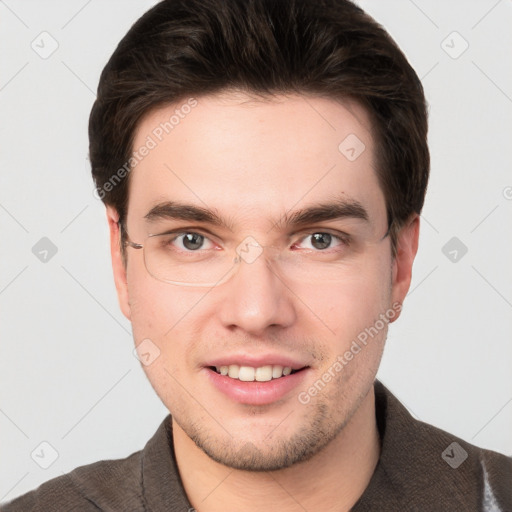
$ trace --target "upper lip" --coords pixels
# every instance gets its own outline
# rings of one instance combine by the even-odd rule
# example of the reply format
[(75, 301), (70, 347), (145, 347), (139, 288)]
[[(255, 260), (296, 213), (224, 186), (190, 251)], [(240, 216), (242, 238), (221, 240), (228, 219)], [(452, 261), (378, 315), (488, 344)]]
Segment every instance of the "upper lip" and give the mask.
[(280, 354), (267, 354), (258, 356), (245, 353), (235, 354), (221, 356), (210, 360), (204, 365), (205, 367), (212, 366), (217, 367), (235, 365), (246, 366), (256, 368), (269, 365), (279, 365), (285, 367), (289, 367), (293, 370), (298, 370), (310, 365), (305, 362), (301, 362), (294, 358)]

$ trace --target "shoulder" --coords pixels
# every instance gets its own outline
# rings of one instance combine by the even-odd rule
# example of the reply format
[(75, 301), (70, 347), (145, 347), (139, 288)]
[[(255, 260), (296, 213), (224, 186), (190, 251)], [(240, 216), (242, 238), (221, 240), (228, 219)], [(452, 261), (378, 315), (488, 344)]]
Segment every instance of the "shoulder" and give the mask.
[(103, 510), (143, 510), (141, 486), (141, 451), (122, 459), (102, 461), (79, 467), (68, 473), (44, 483), (36, 489), (11, 501), (1, 507), (2, 512), (23, 512), (79, 511), (83, 512)]
[(144, 448), (123, 459), (105, 460), (79, 467), (69, 473), (49, 481), (32, 491), (2, 506), (2, 512), (35, 512), (78, 511), (82, 512), (97, 511), (111, 512), (126, 511), (135, 512), (145, 510), (186, 510), (190, 507), (180, 480), (174, 456), (171, 418), (169, 414), (162, 422), (153, 436), (146, 444)]
[(422, 457), (427, 457), (426, 452), (430, 452), (427, 460), (431, 466), (437, 465), (441, 469), (437, 477), (443, 475), (453, 494), (457, 495), (466, 500), (473, 494), (478, 501), (483, 510), (512, 510), (512, 494), (511, 490), (512, 474), (512, 457), (494, 451), (481, 448), (438, 428), (420, 421), (416, 420), (414, 432), (417, 436), (417, 442), (424, 446), (418, 450)]
[(512, 478), (512, 458), (496, 452), (477, 447), (439, 428), (413, 418), (402, 404), (378, 381), (375, 387), (376, 395), (377, 417), (382, 443), (381, 458), (368, 494), (373, 498), (383, 493), (396, 505), (394, 509), (423, 510), (512, 510), (512, 494), (509, 489)]

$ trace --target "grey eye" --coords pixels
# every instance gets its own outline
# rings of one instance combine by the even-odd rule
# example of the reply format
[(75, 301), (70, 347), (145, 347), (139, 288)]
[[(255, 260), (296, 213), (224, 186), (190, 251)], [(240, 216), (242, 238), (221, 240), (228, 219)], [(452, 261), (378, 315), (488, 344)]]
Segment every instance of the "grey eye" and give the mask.
[(204, 236), (197, 233), (186, 233), (182, 235), (182, 243), (185, 248), (189, 250), (196, 250), (201, 248), (204, 242)]
[(328, 233), (315, 233), (311, 235), (311, 244), (314, 248), (322, 250), (327, 248), (331, 245), (332, 239), (332, 235)]

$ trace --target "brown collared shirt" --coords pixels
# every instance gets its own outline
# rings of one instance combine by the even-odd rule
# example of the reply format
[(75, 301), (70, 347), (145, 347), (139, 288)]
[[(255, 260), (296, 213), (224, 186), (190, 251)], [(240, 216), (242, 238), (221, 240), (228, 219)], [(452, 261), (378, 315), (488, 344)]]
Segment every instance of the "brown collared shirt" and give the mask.
[[(471, 512), (512, 512), (512, 458), (473, 446), (446, 432), (414, 419), (381, 382), (375, 381), (377, 423), (381, 439), (381, 456), (369, 484), (351, 512), (375, 511), (380, 512)], [(180, 479), (174, 454), (171, 419), (169, 415), (143, 449), (124, 459), (103, 461), (80, 467), (65, 475), (46, 482), (36, 489), (1, 507), (2, 512), (52, 512), (56, 511), (161, 512), (188, 512), (193, 510), (187, 498)]]

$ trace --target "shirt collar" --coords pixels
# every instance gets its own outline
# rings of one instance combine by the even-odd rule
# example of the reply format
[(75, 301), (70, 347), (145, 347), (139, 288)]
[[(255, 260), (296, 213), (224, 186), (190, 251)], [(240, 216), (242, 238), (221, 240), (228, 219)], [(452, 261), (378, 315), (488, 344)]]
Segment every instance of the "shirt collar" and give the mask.
[[(462, 510), (463, 505), (478, 502), (482, 490), (470, 482), (483, 481), (483, 474), (480, 462), (474, 455), (455, 470), (442, 458), (442, 454), (456, 438), (445, 432), (414, 419), (406, 409), (378, 379), (375, 386), (376, 419), (381, 441), (380, 457), (369, 484), (363, 494), (354, 506), (351, 512), (362, 512), (374, 510), (377, 503), (381, 512), (404, 510), (433, 510), (434, 500), (438, 510)], [(148, 511), (166, 510), (171, 512), (193, 510), (187, 498), (178, 470), (174, 453), (171, 415), (164, 420), (155, 434), (142, 451), (142, 498)], [(469, 452), (472, 446), (464, 444)]]

